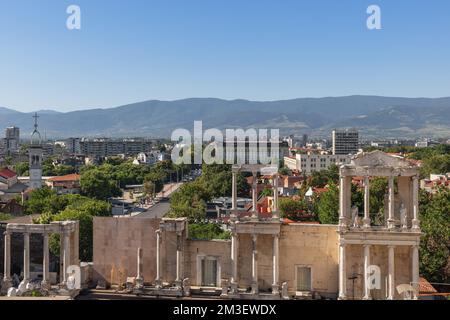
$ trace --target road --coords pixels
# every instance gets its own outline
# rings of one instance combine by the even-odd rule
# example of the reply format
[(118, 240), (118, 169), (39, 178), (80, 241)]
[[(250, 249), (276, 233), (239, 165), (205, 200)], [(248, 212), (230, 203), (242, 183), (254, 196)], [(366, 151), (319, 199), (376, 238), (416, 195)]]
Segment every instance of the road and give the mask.
[(160, 218), (167, 214), (170, 208), (170, 198), (173, 192), (175, 192), (183, 183), (175, 183), (173, 184), (169, 184), (164, 186), (163, 192), (159, 193), (158, 196), (163, 197), (159, 202), (149, 208), (145, 211), (134, 216), (138, 218)]

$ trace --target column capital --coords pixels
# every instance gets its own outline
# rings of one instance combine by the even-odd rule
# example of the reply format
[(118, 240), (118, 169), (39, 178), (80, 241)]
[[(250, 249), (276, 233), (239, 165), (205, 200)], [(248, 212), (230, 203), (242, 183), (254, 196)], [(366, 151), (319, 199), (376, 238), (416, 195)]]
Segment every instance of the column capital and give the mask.
[(366, 248), (366, 247), (370, 248), (371, 246), (371, 244), (369, 244), (365, 243), (364, 245), (363, 243), (363, 247)]
[(388, 249), (395, 249), (396, 247), (396, 245), (388, 245), (388, 247), (387, 245)]

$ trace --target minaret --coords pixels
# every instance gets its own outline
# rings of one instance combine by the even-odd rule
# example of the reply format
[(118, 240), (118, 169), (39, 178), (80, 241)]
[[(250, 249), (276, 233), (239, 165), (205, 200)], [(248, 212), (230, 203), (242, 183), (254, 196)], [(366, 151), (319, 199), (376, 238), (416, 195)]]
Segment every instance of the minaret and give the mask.
[(38, 130), (38, 126), (37, 121), (39, 117), (36, 112), (33, 118), (35, 119), (34, 124), (34, 130), (31, 135), (31, 140), (29, 150), (29, 172), (30, 176), (29, 187), (32, 189), (38, 189), (42, 187), (42, 162), (43, 154), (42, 141), (41, 136)]

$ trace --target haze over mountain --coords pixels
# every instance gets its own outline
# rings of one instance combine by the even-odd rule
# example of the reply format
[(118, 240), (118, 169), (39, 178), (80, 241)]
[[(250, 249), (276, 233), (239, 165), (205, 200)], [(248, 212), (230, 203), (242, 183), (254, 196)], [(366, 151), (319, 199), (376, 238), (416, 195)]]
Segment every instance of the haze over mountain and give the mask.
[[(170, 137), (171, 132), (177, 128), (185, 128), (192, 132), (194, 120), (203, 120), (203, 129), (214, 127), (219, 129), (232, 128), (279, 128), (282, 134), (307, 134), (317, 137), (329, 137), (331, 129), (352, 127), (359, 129), (365, 137), (446, 137), (450, 137), (450, 97), (442, 98), (409, 98), (370, 96), (348, 96), (346, 97), (302, 98), (289, 100), (271, 101), (226, 100), (211, 98), (195, 98), (173, 101), (152, 100), (106, 109), (93, 109), (63, 113), (50, 110), (40, 111), (39, 126), (42, 133), (54, 138), (99, 136), (112, 137)], [(33, 121), (31, 113), (23, 113), (0, 106), (0, 128), (15, 125), (21, 128), (22, 137), (32, 130)]]

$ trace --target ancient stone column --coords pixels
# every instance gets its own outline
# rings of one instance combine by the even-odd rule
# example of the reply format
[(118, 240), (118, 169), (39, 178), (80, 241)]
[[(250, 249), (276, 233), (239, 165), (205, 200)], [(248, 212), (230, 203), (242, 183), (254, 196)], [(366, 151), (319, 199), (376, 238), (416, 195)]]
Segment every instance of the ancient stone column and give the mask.
[(64, 238), (63, 243), (63, 268), (62, 272), (63, 276), (63, 284), (66, 284), (67, 280), (67, 269), (70, 265), (70, 232), (65, 230), (62, 234)]
[(253, 176), (252, 193), (252, 202), (253, 206), (252, 210), (252, 214), (251, 218), (255, 220), (259, 219), (258, 218), (257, 203), (257, 172), (253, 172)]
[(258, 294), (258, 268), (257, 263), (258, 265), (257, 244), (257, 235), (253, 233), (252, 238), (252, 293), (254, 294)]
[(418, 299), (417, 294), (418, 294), (419, 286), (419, 249), (418, 245), (414, 245), (413, 247), (412, 245), (412, 286), (415, 288), (414, 293), (414, 299)]
[(233, 170), (232, 173), (232, 210), (237, 210), (237, 172)]
[(232, 271), (230, 284), (231, 286), (231, 291), (234, 295), (237, 291), (238, 286), (237, 282), (238, 254), (238, 238), (237, 234), (234, 232), (232, 233), (231, 242), (231, 251)]
[(339, 221), (339, 226), (342, 227), (346, 227), (347, 225), (347, 221), (345, 216), (346, 210), (346, 192), (347, 192), (345, 184), (345, 176), (340, 176), (340, 186), (339, 190), (340, 194), (339, 202), (340, 208), (339, 207), (340, 212)]
[(177, 242), (176, 261), (176, 280), (174, 280), (178, 283), (181, 283), (182, 279), (181, 271), (182, 265), (181, 266), (182, 263), (181, 258), (182, 260), (181, 254), (182, 256), (181, 239), (181, 234), (177, 233)]
[(136, 285), (136, 289), (142, 289), (144, 284), (143, 269), (143, 252), (142, 248), (139, 247), (137, 250), (137, 270)]
[(412, 179), (413, 184), (412, 186), (412, 190), (413, 196), (412, 194), (413, 204), (413, 210), (412, 229), (415, 230), (420, 230), (419, 211), (419, 189), (418, 176), (414, 176)]
[(156, 275), (155, 284), (158, 289), (161, 285), (161, 272), (160, 267), (161, 269), (160, 254), (160, 244), (161, 230), (157, 229), (159, 230), (156, 230)]
[(24, 254), (23, 269), (24, 277), (23, 282), (28, 283), (30, 279), (30, 241), (29, 243), (30, 238), (30, 234), (26, 231), (23, 235), (24, 239)]
[(365, 244), (367, 245), (363, 245), (364, 251), (364, 294), (363, 299), (365, 300), (369, 300), (371, 299), (371, 295), (369, 281), (369, 276), (370, 256), (370, 245)]
[(273, 274), (272, 293), (275, 294), (279, 294), (279, 236), (280, 235), (277, 234), (273, 235), (273, 262), (272, 260), (273, 268)]
[(387, 299), (389, 300), (393, 300), (395, 295), (395, 246), (389, 245), (388, 248), (388, 295)]
[(274, 181), (274, 185), (273, 196), (274, 197), (273, 202), (273, 206), (272, 219), (275, 220), (279, 220), (278, 207), (278, 194), (279, 178), (278, 174), (275, 174), (273, 177)]
[(387, 225), (389, 229), (391, 229), (395, 228), (395, 216), (394, 212), (395, 208), (395, 196), (394, 191), (395, 193), (394, 184), (394, 177), (390, 176), (388, 186), (389, 190), (388, 209), (388, 214)]
[(369, 177), (365, 175), (364, 180), (364, 215), (363, 224), (364, 228), (370, 228), (370, 186)]
[(41, 287), (45, 289), (49, 289), (50, 285), (49, 274), (49, 234), (45, 232), (44, 231), (43, 238), (43, 279), (41, 283)]
[(12, 284), (11, 281), (11, 232), (7, 230), (7, 231), (4, 232), (4, 273), (3, 284), (6, 289), (6, 290), (10, 288)]
[(339, 247), (339, 295), (338, 299), (340, 300), (344, 300), (347, 298), (346, 295), (346, 256), (345, 251), (346, 247), (345, 243), (340, 242)]

